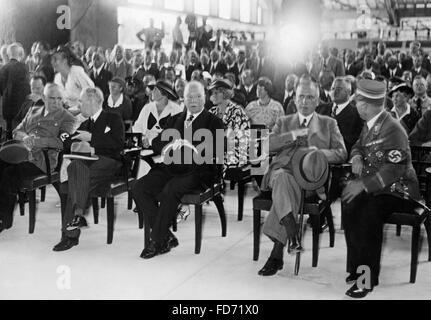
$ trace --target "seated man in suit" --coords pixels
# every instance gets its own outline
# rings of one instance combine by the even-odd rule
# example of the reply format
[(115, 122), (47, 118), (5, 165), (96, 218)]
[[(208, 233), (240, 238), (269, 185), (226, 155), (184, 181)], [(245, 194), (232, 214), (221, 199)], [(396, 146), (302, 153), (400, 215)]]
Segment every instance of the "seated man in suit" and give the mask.
[(4, 228), (8, 229), (12, 226), (13, 214), (16, 198), (17, 189), (21, 182), (27, 178), (43, 174), (46, 172), (45, 158), (42, 149), (45, 148), (53, 148), (48, 151), (49, 160), (51, 169), (56, 169), (59, 151), (63, 150), (63, 145), (59, 135), (66, 133), (71, 134), (74, 127), (75, 119), (68, 111), (63, 108), (63, 92), (61, 88), (54, 84), (48, 84), (44, 90), (43, 105), (37, 105), (31, 108), (23, 120), (13, 132), (14, 139), (22, 141), (30, 152), (28, 161), (13, 165), (0, 160), (0, 233)]
[(93, 66), (90, 72), (90, 77), (93, 82), (95, 86), (101, 89), (104, 95), (105, 99), (107, 99), (110, 93), (109, 90), (109, 82), (113, 78), (112, 73), (105, 68), (106, 66), (104, 62), (104, 57), (100, 52), (95, 52), (92, 57), (92, 62)]
[[(184, 96), (187, 110), (172, 117), (163, 132), (153, 140), (152, 145), (154, 151), (165, 155), (164, 163), (154, 166), (147, 175), (137, 181), (132, 190), (132, 196), (137, 206), (137, 209), (145, 215), (145, 222), (150, 224), (151, 232), (149, 245), (142, 251), (141, 258), (150, 259), (157, 255), (169, 252), (174, 247), (178, 246), (178, 241), (169, 229), (171, 223), (177, 212), (182, 196), (202, 187), (206, 188), (212, 186), (219, 173), (213, 159), (208, 163), (198, 164), (196, 160), (196, 153), (191, 160), (192, 151), (190, 149), (204, 142), (209, 145), (207, 138), (193, 139), (193, 135), (196, 131), (204, 129), (211, 134), (214, 150), (217, 144), (225, 141), (216, 141), (216, 131), (221, 129), (224, 135), (224, 128), (222, 120), (204, 109), (205, 95), (203, 85), (199, 82), (194, 81), (187, 84)], [(172, 148), (175, 159), (166, 159), (171, 153)]]
[[(302, 249), (296, 241), (297, 233), (296, 218), (299, 212), (301, 197), (301, 189), (292, 174), (292, 166), (290, 161), (296, 150), (297, 136), (301, 135), (308, 145), (323, 152), (329, 163), (343, 163), (347, 158), (347, 151), (335, 119), (314, 113), (319, 101), (319, 87), (311, 78), (302, 77), (296, 92), (296, 103), (299, 112), (278, 119), (272, 131), (269, 142), (269, 152), (277, 153), (264, 177), (262, 185), (262, 190), (272, 189), (272, 196), (273, 204), (263, 227), (263, 233), (269, 237), (275, 244), (268, 260), (258, 274), (264, 276), (272, 276), (283, 267), (283, 251), (289, 238), (293, 241), (290, 249), (291, 253)], [(284, 138), (284, 143), (274, 143)]]
[[(347, 271), (349, 275), (346, 279), (346, 284), (354, 284), (345, 294), (356, 299), (364, 297), (369, 293), (379, 284), (380, 261), (383, 236), (383, 224), (393, 212), (413, 212), (414, 205), (404, 199), (406, 191), (415, 201), (420, 199), (419, 186), (415, 171), (412, 165), (411, 154), (406, 132), (400, 123), (384, 110), (384, 103), (386, 95), (386, 85), (382, 82), (367, 79), (363, 79), (358, 81), (356, 100), (359, 114), (366, 122), (360, 136), (351, 153), (352, 171), (356, 178), (347, 183), (343, 191), (342, 198), (344, 209), (342, 213), (347, 247)], [(363, 266), (369, 267), (369, 278), (366, 284), (357, 282), (364, 271)]]
[(247, 105), (251, 102), (255, 100), (257, 100), (257, 84), (254, 83), (254, 75), (252, 70), (250, 69), (245, 69), (241, 75), (242, 84), (241, 85), (239, 89), (244, 95), (245, 97), (246, 106)]
[(62, 240), (52, 249), (55, 251), (65, 251), (79, 244), (80, 227), (87, 226), (84, 216), (85, 212), (89, 205), (89, 196), (92, 191), (110, 181), (118, 172), (122, 166), (120, 154), (124, 148), (124, 124), (119, 114), (106, 112), (102, 108), (104, 99), (102, 91), (98, 88), (85, 88), (81, 94), (81, 105), (80, 107), (82, 114), (89, 119), (82, 123), (78, 131), (78, 135), (74, 136), (72, 140), (78, 140), (90, 144), (92, 150), (92, 154), (97, 156), (98, 160), (73, 160), (67, 168), (68, 184), (68, 197), (62, 227)]
[(344, 140), (346, 148), (348, 154), (350, 154), (351, 149), (357, 140), (361, 132), (363, 126), (363, 122), (358, 113), (354, 102), (350, 101), (351, 85), (344, 77), (339, 77), (334, 80), (331, 90), (334, 102), (326, 104), (319, 105), (316, 111), (321, 114), (334, 118), (337, 122), (339, 128)]

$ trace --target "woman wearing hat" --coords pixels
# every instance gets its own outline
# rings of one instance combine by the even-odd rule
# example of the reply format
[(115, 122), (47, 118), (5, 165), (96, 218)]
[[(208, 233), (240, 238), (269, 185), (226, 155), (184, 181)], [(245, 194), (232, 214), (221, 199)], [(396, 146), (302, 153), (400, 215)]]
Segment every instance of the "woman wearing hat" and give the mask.
[(409, 99), (414, 95), (413, 89), (406, 84), (402, 83), (392, 88), (393, 89), (389, 92), (389, 96), (392, 100), (394, 105), (390, 112), (392, 116), (396, 119), (398, 119), (408, 134), (411, 132), (420, 118), (420, 116), (417, 111), (412, 108), (409, 103)]
[(56, 73), (54, 80), (55, 83), (64, 89), (65, 95), (64, 103), (66, 108), (70, 112), (75, 116), (80, 115), (79, 100), (80, 94), (84, 88), (89, 87), (94, 88), (94, 83), (87, 74), (82, 66), (79, 66), (79, 60), (71, 50), (69, 47), (63, 46), (60, 45), (52, 57), (52, 63), (54, 70)]
[(246, 113), (250, 120), (252, 124), (264, 124), (271, 131), (278, 117), (285, 115), (282, 105), (270, 97), (273, 92), (273, 88), (271, 80), (265, 77), (261, 77), (258, 81), (257, 86), (257, 94), (258, 100), (250, 102), (246, 109)]
[(168, 118), (173, 115), (180, 113), (182, 110), (180, 106), (173, 101), (178, 101), (178, 96), (172, 86), (164, 81), (157, 81), (157, 83), (146, 86), (152, 91), (152, 101), (145, 105), (133, 127), (132, 131), (134, 132), (143, 134), (143, 143), (145, 148), (149, 148), (153, 139), (162, 131)]
[(122, 78), (118, 77), (114, 77), (109, 83), (109, 88), (110, 94), (106, 101), (105, 101), (103, 109), (108, 112), (115, 113), (119, 114), (124, 121), (132, 119), (133, 110), (132, 109), (132, 104), (129, 98), (124, 94), (126, 87), (126, 82)]
[[(232, 84), (227, 80), (223, 79), (214, 81), (208, 88), (211, 93), (211, 102), (215, 105), (209, 111), (220, 118), (223, 122), (228, 140), (230, 140), (233, 144), (233, 148), (229, 148), (230, 143), (229, 141), (227, 151), (225, 154), (225, 168), (243, 166), (247, 164), (248, 160), (248, 145), (250, 134), (250, 122), (243, 108), (230, 100), (233, 96), (233, 89)], [(228, 139), (231, 137), (233, 140)]]

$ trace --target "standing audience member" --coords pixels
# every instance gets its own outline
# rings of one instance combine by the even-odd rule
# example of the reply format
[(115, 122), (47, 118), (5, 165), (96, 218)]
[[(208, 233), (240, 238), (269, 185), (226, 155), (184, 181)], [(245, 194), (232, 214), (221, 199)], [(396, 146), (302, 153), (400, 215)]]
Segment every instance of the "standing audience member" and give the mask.
[(95, 52), (92, 57), (92, 68), (90, 72), (90, 78), (93, 82), (95, 86), (101, 89), (104, 95), (105, 99), (109, 96), (109, 87), (108, 83), (112, 78), (112, 73), (105, 68), (106, 64), (104, 62), (104, 58), (102, 54)]
[(7, 49), (7, 55), (9, 60), (0, 70), (0, 94), (2, 97), (2, 105), (3, 117), (6, 122), (6, 135), (7, 139), (12, 139), (12, 132), (15, 128), (13, 120), (19, 112), (22, 105), (27, 95), (30, 94), (29, 76), (28, 67), (21, 61), (22, 46), (17, 43), (13, 43)]
[(132, 66), (128, 63), (127, 62), (126, 63), (124, 50), (122, 46), (117, 44), (118, 45), (115, 45), (112, 52), (113, 56), (111, 59), (111, 63), (108, 66), (108, 70), (111, 72), (113, 77), (117, 77), (117, 76), (124, 79), (128, 76), (132, 76)]
[(55, 73), (51, 61), (51, 56), (49, 53), (50, 48), (48, 44), (44, 42), (38, 41), (35, 50), (35, 57), (37, 64), (35, 70), (35, 75), (42, 76), (46, 79), (46, 81), (50, 83), (54, 81)]
[[(82, 90), (88, 87), (95, 87), (93, 82), (86, 73), (83, 68), (74, 64), (77, 58), (68, 47), (60, 46), (53, 55), (52, 60), (53, 66), (56, 73), (54, 80), (55, 83), (63, 88), (65, 92), (64, 103), (66, 108), (75, 116), (80, 115), (79, 100)], [(84, 120), (81, 116), (80, 121)]]

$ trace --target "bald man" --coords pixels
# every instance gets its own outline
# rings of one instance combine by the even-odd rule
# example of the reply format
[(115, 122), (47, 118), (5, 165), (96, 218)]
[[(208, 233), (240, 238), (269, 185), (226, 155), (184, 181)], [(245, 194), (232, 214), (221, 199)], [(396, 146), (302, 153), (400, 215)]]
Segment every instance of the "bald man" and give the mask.
[(10, 59), (0, 71), (0, 94), (2, 97), (2, 101), (3, 117), (6, 122), (6, 135), (7, 139), (12, 139), (12, 132), (14, 128), (13, 120), (20, 110), (20, 108), (24, 102), (26, 97), (30, 94), (30, 80), (28, 68), (25, 63), (21, 62), (23, 49), (21, 45), (17, 43), (13, 43), (7, 49), (7, 55)]

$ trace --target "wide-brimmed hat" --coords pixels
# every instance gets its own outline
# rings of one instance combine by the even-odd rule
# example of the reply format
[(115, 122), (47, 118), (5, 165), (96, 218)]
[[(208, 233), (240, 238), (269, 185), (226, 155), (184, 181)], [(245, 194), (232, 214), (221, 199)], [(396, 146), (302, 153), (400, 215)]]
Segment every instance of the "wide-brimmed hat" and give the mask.
[(318, 189), (324, 185), (327, 181), (329, 174), (329, 165), (326, 157), (322, 151), (308, 148), (299, 148), (295, 153), (292, 158), (293, 174), (296, 180), (302, 189), (307, 190), (314, 190)]
[(15, 140), (7, 141), (0, 146), (0, 159), (7, 163), (16, 164), (24, 162), (29, 161), (30, 152), (22, 141)]
[(92, 151), (91, 147), (89, 143), (84, 141), (79, 141), (81, 142), (73, 142), (71, 146), (71, 154), (67, 154), (63, 156), (63, 158), (68, 159), (72, 159), (87, 160), (94, 161), (99, 159), (99, 157), (95, 155), (92, 155)]
[(220, 88), (229, 89), (229, 90), (233, 88), (233, 86), (229, 80), (225, 79), (219, 79), (214, 81), (209, 85), (208, 90), (211, 91), (215, 89)]
[(414, 96), (414, 92), (413, 90), (408, 84), (404, 83), (400, 83), (392, 88), (389, 93), (388, 95), (391, 99), (393, 94), (394, 93), (398, 91), (404, 93), (405, 93), (410, 97)]
[(158, 88), (162, 95), (166, 96), (169, 100), (176, 101), (180, 98), (179, 97), (172, 86), (168, 83), (167, 82), (162, 80), (158, 80), (156, 83), (152, 82), (149, 83), (148, 86), (151, 90), (151, 87), (155, 87)]

